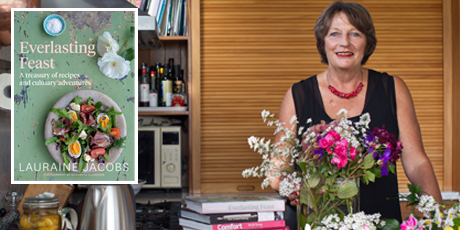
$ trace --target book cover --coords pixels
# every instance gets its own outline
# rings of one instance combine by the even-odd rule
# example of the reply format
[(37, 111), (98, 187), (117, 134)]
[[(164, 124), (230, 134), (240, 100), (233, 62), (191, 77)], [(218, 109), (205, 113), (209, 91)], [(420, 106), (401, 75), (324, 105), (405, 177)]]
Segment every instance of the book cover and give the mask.
[(129, 183), (137, 183), (137, 159), (135, 143), (137, 132), (137, 105), (136, 101), (137, 83), (137, 64), (135, 59), (137, 51), (136, 9), (52, 9), (41, 9), (15, 9), (12, 13), (12, 28), (15, 32), (12, 36), (12, 91), (15, 98), (12, 102), (12, 183), (59, 183), (68, 182), (75, 184), (109, 183), (114, 184)]
[(179, 225), (183, 226), (184, 227), (188, 227), (194, 229), (207, 230), (211, 230), (234, 229), (265, 229), (273, 227), (281, 227), (285, 226), (285, 221), (283, 220), (272, 221), (254, 222), (235, 223), (217, 224), (206, 224), (183, 218), (179, 217)]
[(230, 223), (241, 222), (254, 222), (265, 221), (284, 220), (284, 212), (280, 211), (274, 212), (261, 212), (239, 213), (233, 213), (211, 214), (202, 214), (186, 209), (182, 209), (180, 215), (184, 218), (193, 220), (208, 224)]
[(225, 213), (257, 212), (280, 211), (285, 211), (285, 201), (281, 197), (262, 195), (231, 195), (227, 196), (221, 195), (223, 196), (190, 196), (186, 197), (186, 207), (191, 210), (195, 211), (202, 214)]

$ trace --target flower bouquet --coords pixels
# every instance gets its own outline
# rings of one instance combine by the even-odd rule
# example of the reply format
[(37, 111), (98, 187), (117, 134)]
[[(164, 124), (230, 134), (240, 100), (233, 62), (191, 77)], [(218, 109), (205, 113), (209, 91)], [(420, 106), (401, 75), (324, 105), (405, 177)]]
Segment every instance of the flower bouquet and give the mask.
[(385, 230), (460, 230), (460, 204), (458, 202), (448, 206), (435, 202), (435, 198), (429, 195), (419, 195), (421, 191), (421, 186), (416, 186), (408, 184), (410, 195), (404, 196), (400, 196), (408, 201), (408, 206), (413, 209), (409, 217), (400, 224), (397, 220), (394, 219), (380, 220), (380, 214), (367, 215), (362, 212), (353, 214), (349, 214), (341, 219), (337, 214), (332, 214), (325, 217), (321, 222), (321, 226), (314, 228), (321, 230), (337, 229), (346, 230), (359, 230), (357, 229), (372, 230), (378, 229)]
[(279, 142), (273, 143), (265, 138), (251, 137), (247, 139), (250, 147), (262, 155), (263, 160), (260, 166), (244, 170), (243, 177), (266, 177), (262, 183), (262, 188), (267, 187), (273, 177), (282, 178), (279, 191), (281, 196), (287, 196), (292, 193), (300, 190), (300, 201), (298, 205), (299, 221), (299, 229), (320, 227), (325, 225), (321, 222), (326, 216), (335, 215), (342, 219), (348, 214), (356, 213), (359, 206), (352, 207), (354, 202), (359, 196), (359, 181), (367, 184), (382, 176), (395, 171), (395, 162), (399, 159), (402, 147), (401, 142), (397, 141), (393, 135), (388, 133), (384, 128), (375, 128), (372, 132), (369, 130), (370, 114), (362, 114), (359, 121), (353, 124), (347, 117), (347, 111), (343, 109), (338, 112), (340, 118), (329, 123), (323, 122), (315, 125), (311, 125), (311, 119), (307, 120), (308, 129), (301, 127), (297, 128), (297, 119), (294, 115), (290, 121), (291, 129), (286, 128), (284, 123), (274, 119), (274, 115), (265, 110), (261, 113), (263, 120), (269, 126), (276, 126), (275, 134), (282, 134)]

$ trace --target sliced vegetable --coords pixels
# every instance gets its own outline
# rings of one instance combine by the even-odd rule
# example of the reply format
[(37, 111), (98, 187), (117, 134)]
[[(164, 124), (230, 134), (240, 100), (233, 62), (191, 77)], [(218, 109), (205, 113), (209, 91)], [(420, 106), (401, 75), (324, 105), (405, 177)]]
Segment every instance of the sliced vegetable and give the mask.
[(81, 112), (86, 113), (91, 113), (96, 109), (94, 105), (82, 104), (81, 107)]
[(90, 153), (91, 157), (94, 158), (99, 158), (97, 157), (105, 155), (106, 151), (104, 148), (100, 147), (101, 148), (96, 148), (91, 150)]
[(110, 132), (110, 136), (115, 137), (113, 138), (118, 138), (120, 135), (120, 130), (117, 128), (111, 128)]

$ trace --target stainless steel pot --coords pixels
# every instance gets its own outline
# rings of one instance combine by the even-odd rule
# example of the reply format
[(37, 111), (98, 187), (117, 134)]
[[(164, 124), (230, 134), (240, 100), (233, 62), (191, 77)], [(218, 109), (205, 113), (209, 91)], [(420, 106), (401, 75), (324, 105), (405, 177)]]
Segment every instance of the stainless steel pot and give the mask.
[(80, 230), (131, 230), (136, 228), (135, 223), (135, 216), (133, 200), (128, 185), (90, 185), (87, 191), (85, 198), (81, 215)]

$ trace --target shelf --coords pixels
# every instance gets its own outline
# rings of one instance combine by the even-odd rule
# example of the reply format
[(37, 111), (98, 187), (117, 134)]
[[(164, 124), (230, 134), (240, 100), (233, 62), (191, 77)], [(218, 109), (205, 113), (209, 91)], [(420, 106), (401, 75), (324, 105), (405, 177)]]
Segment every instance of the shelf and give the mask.
[(138, 115), (142, 116), (143, 115), (161, 115), (165, 116), (180, 115), (189, 115), (189, 112), (187, 107), (138, 107)]
[(159, 40), (177, 40), (179, 41), (183, 40), (184, 41), (188, 40), (188, 36), (159, 36)]

